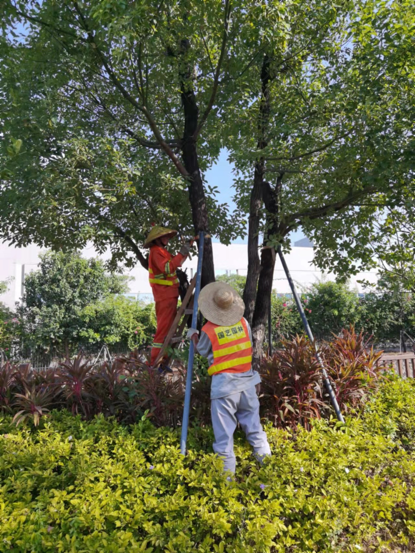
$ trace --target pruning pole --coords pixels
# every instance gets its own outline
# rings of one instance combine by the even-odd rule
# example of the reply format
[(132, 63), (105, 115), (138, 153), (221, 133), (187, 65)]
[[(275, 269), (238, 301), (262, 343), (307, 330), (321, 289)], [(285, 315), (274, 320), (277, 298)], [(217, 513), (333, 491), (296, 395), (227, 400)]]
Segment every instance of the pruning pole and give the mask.
[(302, 304), (298, 295), (296, 289), (281, 249), (281, 246), (278, 246), (277, 250), (294, 298), (303, 323), (304, 328), (310, 341), (313, 345), (315, 349), (316, 357), (322, 369), (323, 381), (329, 395), (337, 417), (340, 422), (345, 422), (340, 410), (339, 406), (325, 368), (317, 346), (315, 342), (314, 337), (305, 314)]
[[(186, 447), (190, 409), (191, 391), (193, 376), (193, 370), (195, 347), (192, 339), (190, 341), (187, 374), (186, 379), (185, 398), (183, 414), (181, 438), (181, 454), (186, 455)], [(196, 285), (194, 297), (192, 320), (192, 328), (197, 328), (198, 308), (198, 299), (200, 291), (204, 248), (204, 240), (205, 236), (203, 231), (199, 231), (199, 247)]]

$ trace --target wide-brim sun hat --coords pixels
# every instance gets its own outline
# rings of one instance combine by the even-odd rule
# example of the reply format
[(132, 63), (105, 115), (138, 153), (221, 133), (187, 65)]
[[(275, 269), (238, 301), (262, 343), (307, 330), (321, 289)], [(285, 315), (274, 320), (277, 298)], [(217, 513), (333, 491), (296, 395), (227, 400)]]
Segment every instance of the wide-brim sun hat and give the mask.
[(218, 281), (206, 285), (201, 291), (199, 297), (199, 308), (205, 318), (209, 321), (217, 325), (224, 326), (230, 326), (236, 324), (242, 319), (245, 309), (245, 305), (242, 299), (239, 295), (229, 284)]
[(149, 247), (153, 241), (164, 236), (169, 237), (167, 238), (172, 238), (177, 235), (177, 231), (163, 227), (159, 226), (154, 226), (151, 230), (144, 243), (144, 247)]

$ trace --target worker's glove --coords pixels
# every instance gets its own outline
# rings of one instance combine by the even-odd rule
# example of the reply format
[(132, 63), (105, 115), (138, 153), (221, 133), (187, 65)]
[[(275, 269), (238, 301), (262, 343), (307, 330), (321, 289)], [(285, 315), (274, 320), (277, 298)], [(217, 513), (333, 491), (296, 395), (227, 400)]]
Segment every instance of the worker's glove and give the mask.
[(197, 337), (199, 335), (199, 331), (198, 330), (194, 328), (190, 328), (187, 333), (187, 338), (192, 339), (192, 338), (196, 333)]
[(182, 246), (179, 253), (186, 257), (189, 255), (191, 248), (191, 246), (190, 241), (186, 241)]

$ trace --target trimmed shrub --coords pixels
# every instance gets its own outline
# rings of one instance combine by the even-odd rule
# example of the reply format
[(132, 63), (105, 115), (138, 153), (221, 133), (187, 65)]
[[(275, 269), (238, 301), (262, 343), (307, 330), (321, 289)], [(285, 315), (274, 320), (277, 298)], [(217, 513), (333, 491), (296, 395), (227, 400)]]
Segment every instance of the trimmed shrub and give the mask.
[(236, 436), (237, 473), (231, 482), (221, 472), (221, 462), (211, 451), (211, 429), (190, 429), (188, 456), (180, 456), (178, 430), (154, 427), (145, 417), (132, 427), (121, 426), (113, 420), (99, 416), (87, 423), (65, 411), (53, 412), (49, 420), (42, 419), (39, 427), (14, 427), (9, 415), (0, 416), (0, 551), (46, 553), (50, 551), (175, 552), (293, 553), (302, 552), (409, 552), (414, 550), (415, 520), (415, 459), (405, 440), (413, 436), (415, 413), (415, 383), (393, 378), (383, 382), (379, 390), (367, 404), (365, 412), (356, 418), (348, 417), (344, 426), (326, 420), (314, 420), (310, 432), (300, 428), (295, 432), (266, 427), (273, 455), (262, 467), (258, 465), (244, 439)]

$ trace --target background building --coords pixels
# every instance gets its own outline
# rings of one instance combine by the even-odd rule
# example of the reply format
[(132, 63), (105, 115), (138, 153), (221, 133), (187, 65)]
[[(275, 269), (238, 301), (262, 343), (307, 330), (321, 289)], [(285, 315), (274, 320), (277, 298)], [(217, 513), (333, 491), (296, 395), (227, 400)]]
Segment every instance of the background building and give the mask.
[[(9, 280), (9, 290), (0, 297), (0, 301), (12, 308), (22, 297), (25, 275), (36, 269), (39, 262), (39, 255), (43, 250), (34, 245), (24, 248), (16, 248), (3, 243), (0, 247), (0, 281)], [(306, 288), (317, 281), (334, 279), (334, 275), (324, 274), (313, 264), (313, 244), (305, 238), (295, 243), (290, 253), (286, 255), (286, 260), (291, 272), (292, 276), (300, 290)], [(229, 246), (214, 242), (213, 246), (215, 269), (216, 275), (235, 274), (246, 276), (247, 272), (247, 244), (233, 244)], [(129, 284), (130, 291), (128, 296), (148, 302), (152, 300), (151, 290), (148, 280), (148, 273), (138, 262), (135, 268), (124, 270), (124, 274), (132, 278)], [(290, 289), (280, 262), (277, 256), (273, 287), (278, 294), (290, 295)], [(362, 272), (350, 278), (350, 285), (358, 294), (363, 292), (362, 286), (357, 281), (364, 279), (375, 284), (376, 280), (376, 271)], [(190, 278), (194, 275), (197, 265), (197, 255), (185, 262), (184, 267)], [(82, 256), (87, 258), (98, 257), (93, 247), (89, 247), (82, 251)], [(98, 256), (107, 259), (109, 255)]]

